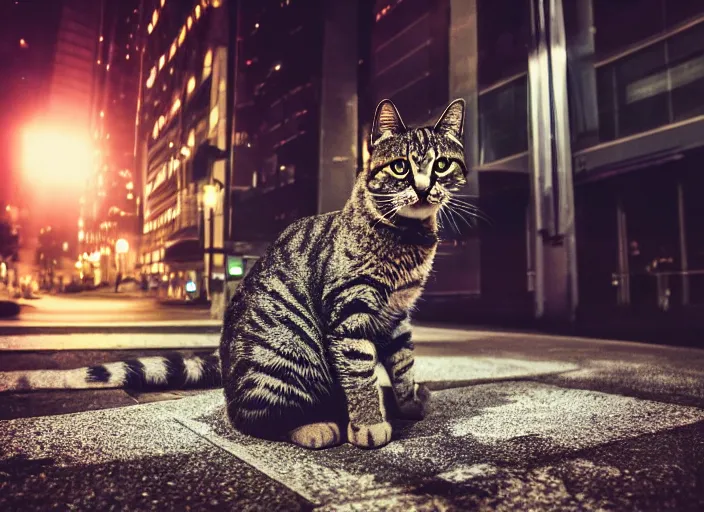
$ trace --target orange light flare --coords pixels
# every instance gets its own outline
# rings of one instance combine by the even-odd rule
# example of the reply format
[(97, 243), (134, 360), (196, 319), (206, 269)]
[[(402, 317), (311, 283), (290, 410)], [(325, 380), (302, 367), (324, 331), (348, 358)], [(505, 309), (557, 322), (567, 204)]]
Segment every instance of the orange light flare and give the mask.
[(21, 141), (21, 166), (24, 177), (35, 188), (49, 187), (53, 190), (71, 188), (84, 185), (92, 172), (94, 161), (94, 148), (87, 133), (72, 130), (69, 123), (55, 125), (43, 123), (27, 125), (22, 132)]

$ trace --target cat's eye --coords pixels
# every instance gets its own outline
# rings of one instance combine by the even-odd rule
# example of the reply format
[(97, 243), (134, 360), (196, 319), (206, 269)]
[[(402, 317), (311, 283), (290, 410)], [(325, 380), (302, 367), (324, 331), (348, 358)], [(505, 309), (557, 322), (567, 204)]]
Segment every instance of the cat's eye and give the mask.
[(387, 166), (387, 170), (390, 175), (398, 179), (404, 178), (408, 173), (408, 163), (404, 160), (396, 160)]
[(435, 174), (439, 177), (445, 176), (449, 174), (455, 170), (456, 165), (445, 158), (440, 158), (435, 161), (434, 168)]

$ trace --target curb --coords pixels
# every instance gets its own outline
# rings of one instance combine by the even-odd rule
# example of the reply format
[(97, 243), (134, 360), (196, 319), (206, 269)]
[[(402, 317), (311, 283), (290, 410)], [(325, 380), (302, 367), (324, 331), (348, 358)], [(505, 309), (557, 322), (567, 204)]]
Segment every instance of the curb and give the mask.
[(11, 318), (15, 317), (19, 314), (21, 310), (21, 306), (17, 302), (4, 300), (0, 300), (0, 319), (7, 318)]

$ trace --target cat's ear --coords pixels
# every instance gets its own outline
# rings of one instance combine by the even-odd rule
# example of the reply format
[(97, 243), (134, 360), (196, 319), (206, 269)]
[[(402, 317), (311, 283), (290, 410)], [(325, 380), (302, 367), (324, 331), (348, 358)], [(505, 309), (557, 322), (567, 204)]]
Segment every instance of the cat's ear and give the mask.
[(380, 102), (376, 109), (372, 128), (371, 141), (372, 145), (376, 144), (381, 140), (390, 136), (401, 134), (407, 130), (396, 107), (391, 100), (385, 99)]
[(461, 146), (463, 146), (463, 134), (465, 114), (465, 101), (462, 99), (457, 99), (450, 104), (443, 113), (434, 127), (434, 130), (451, 138)]

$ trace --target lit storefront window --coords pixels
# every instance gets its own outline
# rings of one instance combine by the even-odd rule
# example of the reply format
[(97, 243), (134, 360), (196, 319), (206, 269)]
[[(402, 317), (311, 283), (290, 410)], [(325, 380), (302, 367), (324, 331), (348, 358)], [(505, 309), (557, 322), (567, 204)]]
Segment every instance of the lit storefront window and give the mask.
[(213, 54), (210, 48), (206, 53), (204, 58), (203, 69), (203, 79), (207, 79), (206, 78), (211, 75), (212, 69)]

